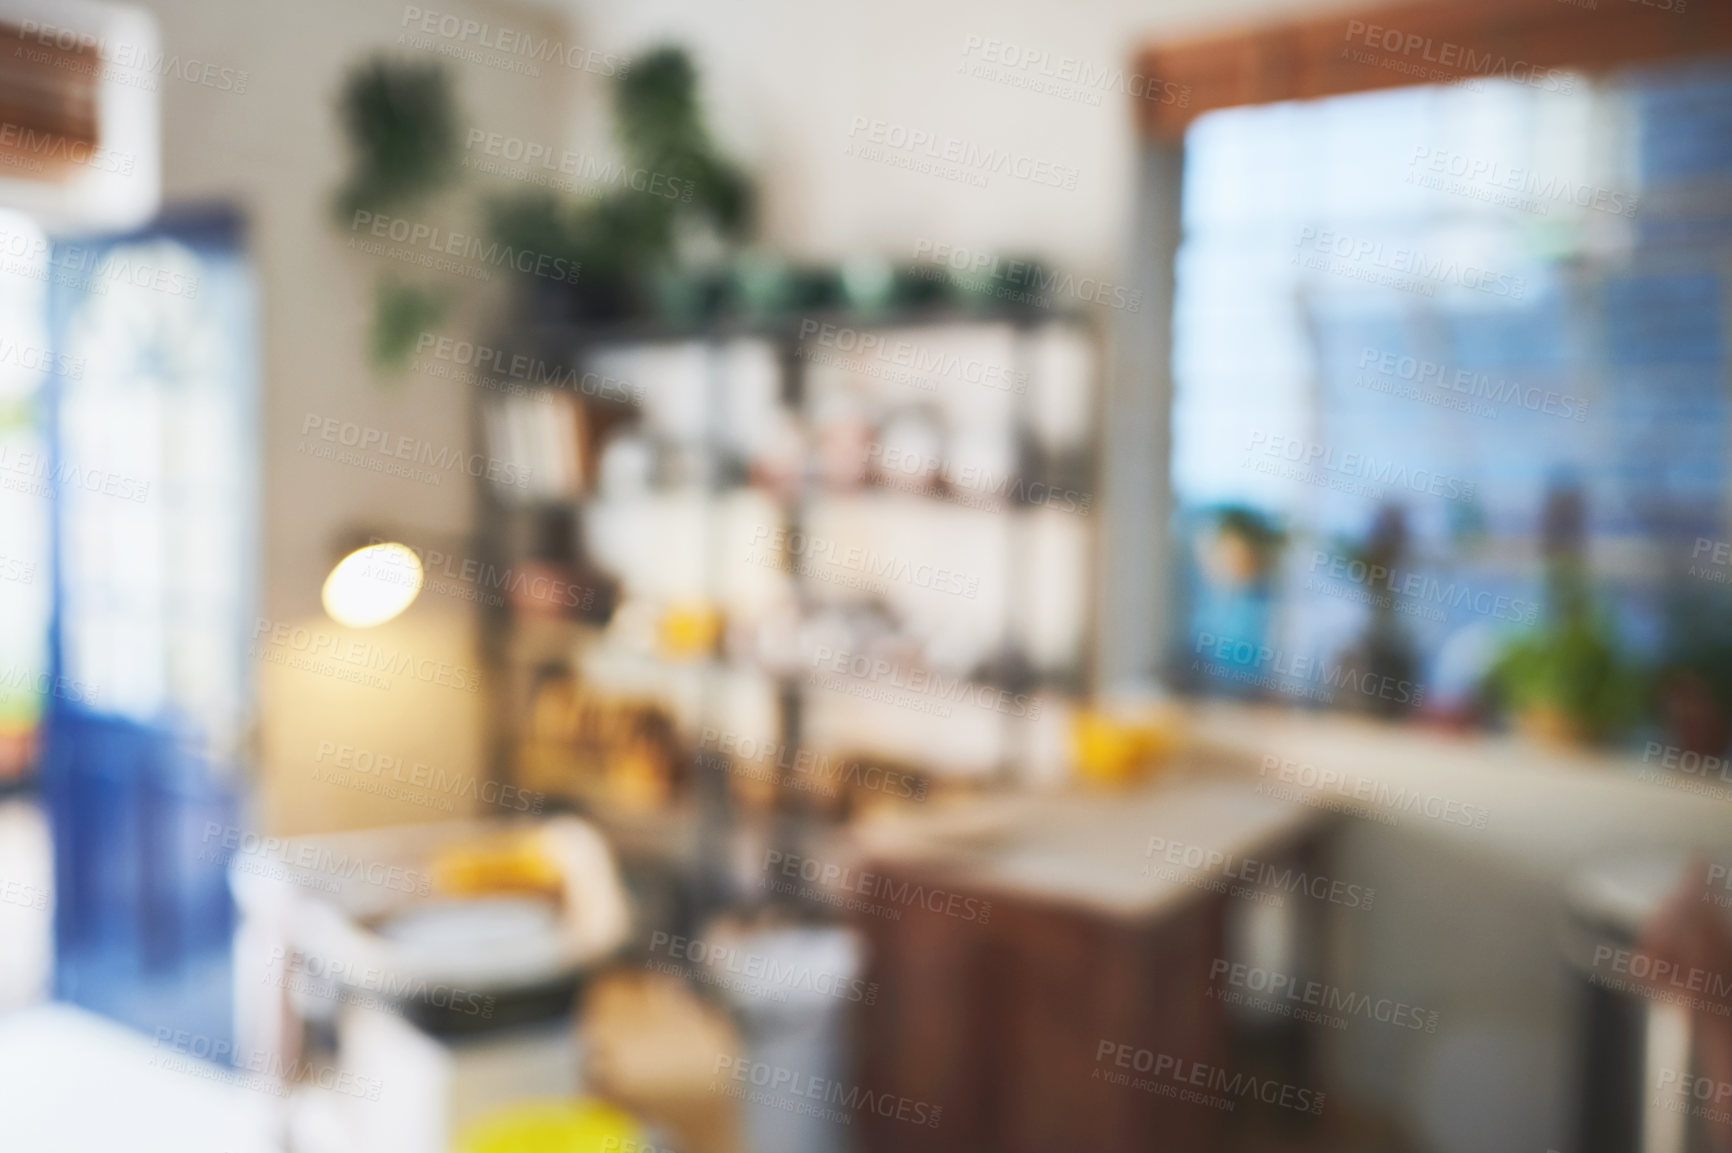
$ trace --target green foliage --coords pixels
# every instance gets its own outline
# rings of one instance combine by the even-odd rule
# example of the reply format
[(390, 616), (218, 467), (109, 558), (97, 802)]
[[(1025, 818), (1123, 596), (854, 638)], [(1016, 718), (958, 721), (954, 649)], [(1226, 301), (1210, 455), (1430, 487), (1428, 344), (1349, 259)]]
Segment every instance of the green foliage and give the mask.
[(566, 260), (580, 268), (575, 282), (563, 288), (573, 294), (579, 313), (599, 320), (629, 315), (642, 311), (646, 291), (645, 278), (651, 269), (669, 260), (668, 222), (645, 197), (633, 191), (596, 201), (571, 201), (542, 190), (527, 190), (491, 197), (483, 205), (486, 230), (493, 240), (515, 248)]
[[(558, 285), (554, 308), (571, 319), (612, 320), (655, 312), (682, 323), (733, 310), (758, 315), (848, 305), (865, 310), (953, 302), (966, 306), (1002, 307), (1007, 289), (1032, 291), (1042, 279), (1037, 262), (1027, 261), (1023, 284), (1004, 284), (931, 267), (874, 265), (869, 283), (824, 267), (795, 266), (742, 249), (752, 227), (756, 196), (748, 174), (718, 150), (704, 121), (696, 69), (684, 50), (664, 45), (633, 61), (613, 82), (614, 131), (629, 178), (590, 196), (568, 196), (538, 187), (492, 192), (480, 198), (481, 232), (499, 244), (565, 261), (580, 269), (575, 281)], [(350, 169), (333, 202), (345, 223), (356, 210), (391, 212), (423, 203), (461, 176), (458, 111), (452, 79), (442, 64), (375, 57), (359, 63), (345, 80), (338, 102), (339, 117), (351, 156)], [(416, 335), (448, 310), (453, 300), (440, 293), (386, 280), (377, 287), (370, 349), (376, 365), (393, 368), (407, 358)]]
[(1611, 642), (1605, 630), (1596, 623), (1580, 620), (1562, 623), (1510, 641), (1490, 671), (1487, 684), (1503, 708), (1514, 716), (1540, 709), (1549, 709), (1570, 721), (1577, 732), (1591, 740), (1606, 740), (1620, 733), (1640, 716), (1646, 692), (1642, 677)]
[(697, 96), (695, 68), (683, 50), (669, 46), (654, 50), (617, 78), (614, 96), (617, 136), (623, 151), (634, 165), (662, 175), (693, 191), (689, 204), (723, 235), (738, 239), (749, 226), (753, 195), (748, 177), (718, 153), (708, 135)]
[(458, 120), (451, 80), (442, 64), (393, 61), (380, 55), (361, 63), (346, 79), (338, 103), (339, 118), (351, 151), (351, 170), (337, 197), (337, 210), (346, 218), (357, 210), (381, 211), (418, 202), (446, 184), (457, 171)]
[(662, 47), (636, 63), (615, 82), (616, 133), (628, 167), (656, 179), (654, 188), (620, 186), (591, 201), (567, 201), (544, 191), (525, 191), (491, 197), (484, 206), (490, 236), (498, 241), (573, 261), (582, 267), (574, 291), (579, 313), (597, 319), (642, 312), (653, 299), (684, 313), (717, 295), (679, 265), (679, 243), (686, 233), (707, 229), (718, 237), (737, 240), (750, 224), (751, 184), (740, 171), (716, 152), (702, 120), (694, 70), (683, 50)]
[(372, 361), (376, 367), (387, 369), (400, 368), (407, 360), (420, 334), (435, 326), (443, 317), (450, 302), (446, 294), (440, 291), (405, 283), (387, 276), (376, 285), (374, 313), (369, 344)]
[(1591, 741), (1606, 741), (1624, 732), (1641, 717), (1648, 694), (1647, 681), (1639, 667), (1620, 650), (1608, 620), (1594, 609), (1580, 561), (1573, 557), (1554, 558), (1548, 576), (1548, 612), (1545, 624), (1507, 642), (1488, 672), (1484, 686), (1493, 703), (1511, 717), (1544, 711), (1566, 720), (1577, 734)]

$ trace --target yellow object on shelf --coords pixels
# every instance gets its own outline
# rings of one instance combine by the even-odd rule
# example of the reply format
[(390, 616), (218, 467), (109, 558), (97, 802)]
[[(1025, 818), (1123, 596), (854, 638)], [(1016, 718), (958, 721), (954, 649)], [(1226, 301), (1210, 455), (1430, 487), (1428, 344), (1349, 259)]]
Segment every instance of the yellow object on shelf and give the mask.
[(483, 841), (460, 844), (442, 852), (432, 863), (433, 885), (442, 894), (450, 896), (471, 896), (484, 893), (559, 893), (563, 886), (563, 877), (556, 863), (543, 848), (539, 832), (512, 834)]
[(614, 1153), (643, 1146), (642, 1129), (629, 1114), (599, 1101), (581, 1100), (540, 1102), (510, 1107), (476, 1122), (462, 1133), (457, 1143), (458, 1153)]
[(1130, 714), (1080, 708), (1073, 716), (1073, 753), (1078, 777), (1086, 783), (1111, 786), (1128, 784), (1149, 776), (1180, 744), (1181, 729), (1177, 713), (1164, 709), (1141, 710)]
[(723, 615), (713, 606), (699, 602), (673, 604), (669, 606), (659, 622), (658, 644), (663, 656), (672, 659), (688, 659), (706, 656), (714, 651), (722, 631)]

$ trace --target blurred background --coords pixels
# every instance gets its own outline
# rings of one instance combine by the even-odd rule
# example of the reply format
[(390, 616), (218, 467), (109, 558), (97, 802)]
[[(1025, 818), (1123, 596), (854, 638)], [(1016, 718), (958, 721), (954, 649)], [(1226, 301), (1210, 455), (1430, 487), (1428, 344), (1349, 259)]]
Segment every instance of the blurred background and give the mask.
[(1732, 9), (1716, 0), (1179, 0), (846, 5), (518, 0), (294, 5), (0, 1), (0, 1149), (332, 1153), (859, 1153), (945, 1149), (1699, 1153), (1732, 1143)]

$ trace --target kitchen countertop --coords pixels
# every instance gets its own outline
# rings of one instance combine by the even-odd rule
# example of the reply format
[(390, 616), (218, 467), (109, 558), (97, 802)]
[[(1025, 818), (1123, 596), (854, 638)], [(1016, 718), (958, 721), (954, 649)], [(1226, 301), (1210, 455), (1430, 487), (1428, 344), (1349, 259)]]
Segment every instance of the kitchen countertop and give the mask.
[(939, 804), (856, 825), (849, 845), (860, 861), (922, 865), (943, 871), (949, 882), (975, 891), (998, 890), (1021, 896), (1088, 906), (1106, 915), (1152, 917), (1237, 882), (1226, 871), (1243, 867), (1253, 873), (1260, 858), (1274, 858), (1299, 839), (1324, 816), (1312, 808), (1262, 796), (1244, 782), (1173, 773), (1138, 788), (1120, 792), (1027, 793)]
[(1639, 753), (1545, 746), (1516, 736), (1453, 732), (1347, 716), (1212, 702), (1190, 708), (1189, 754), (1222, 775), (1252, 782), (1267, 795), (1315, 808), (1340, 809), (1420, 839), (1447, 844), (1548, 882), (1561, 879), (1579, 863), (1621, 853), (1723, 847), (1732, 844), (1732, 793), (1642, 761)]
[(1618, 854), (1724, 846), (1732, 841), (1732, 790), (1714, 790), (1627, 753), (1543, 746), (1518, 737), (1446, 731), (1348, 716), (1221, 702), (1190, 702), (1186, 707), (1183, 749), (1146, 784), (1111, 792), (1075, 788), (976, 795), (873, 814), (854, 825), (835, 848), (836, 855), (868, 869), (872, 863), (926, 866), (976, 890), (998, 889), (1085, 905), (1119, 915), (1148, 915), (1202, 891), (1204, 881), (1221, 879), (1220, 869), (1160, 868), (1148, 851), (1152, 836), (1235, 857), (1276, 854), (1319, 822), (1340, 813), (1417, 840), (1472, 855), (1552, 887), (1565, 883), (1580, 865)]

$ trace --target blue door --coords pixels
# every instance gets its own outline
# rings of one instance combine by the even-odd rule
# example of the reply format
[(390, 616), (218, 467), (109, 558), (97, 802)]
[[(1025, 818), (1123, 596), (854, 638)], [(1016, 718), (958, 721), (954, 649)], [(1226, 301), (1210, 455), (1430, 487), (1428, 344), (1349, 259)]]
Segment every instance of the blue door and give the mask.
[(52, 495), (53, 603), (40, 782), (54, 834), (56, 883), (56, 995), (145, 1030), (170, 1021), (223, 1037), (229, 1030), (228, 940), (234, 918), (221, 863), (202, 854), (208, 823), (234, 824), (245, 788), (253, 697), (244, 632), (254, 604), (256, 499), (254, 294), (237, 217), (217, 210), (171, 218), (135, 235), (55, 243), (49, 255), (49, 330), (62, 372), (51, 374), (45, 407), (49, 459), (42, 479)]

